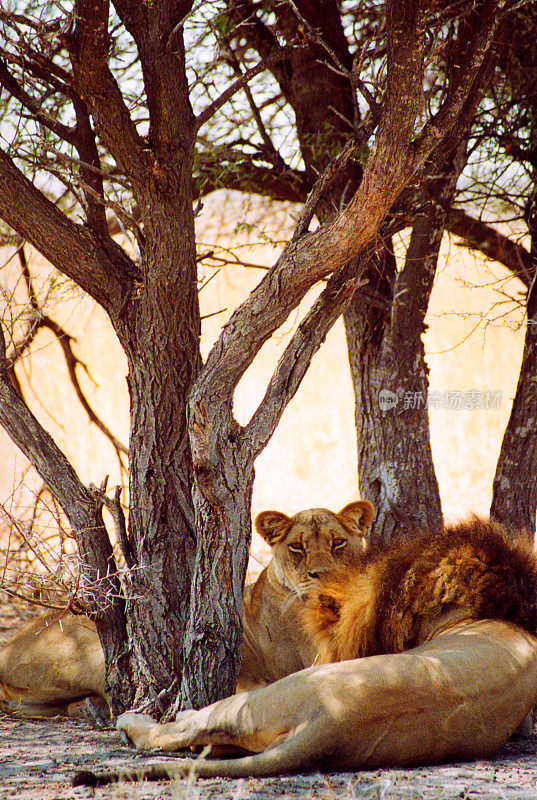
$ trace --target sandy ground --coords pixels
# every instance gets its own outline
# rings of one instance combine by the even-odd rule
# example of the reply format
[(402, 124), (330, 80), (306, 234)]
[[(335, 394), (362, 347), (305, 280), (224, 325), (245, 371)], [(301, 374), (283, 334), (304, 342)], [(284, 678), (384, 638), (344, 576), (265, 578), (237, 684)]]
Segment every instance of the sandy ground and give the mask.
[(135, 765), (155, 760), (155, 754), (139, 754), (124, 744), (115, 730), (95, 730), (84, 722), (64, 719), (44, 720), (20, 720), (7, 716), (0, 716), (0, 798), (16, 798), (20, 800), (64, 800), (76, 798), (121, 798), (139, 800), (153, 798), (182, 798), (192, 800), (302, 800), (308, 798), (324, 800), (422, 800), (523, 800), (537, 797), (537, 735), (526, 739), (512, 739), (493, 760), (464, 764), (452, 764), (413, 769), (393, 769), (370, 772), (344, 773), (324, 775), (314, 773), (263, 779), (202, 779), (136, 784), (131, 783), (97, 788), (71, 788), (71, 778), (80, 769), (102, 770), (122, 765)]

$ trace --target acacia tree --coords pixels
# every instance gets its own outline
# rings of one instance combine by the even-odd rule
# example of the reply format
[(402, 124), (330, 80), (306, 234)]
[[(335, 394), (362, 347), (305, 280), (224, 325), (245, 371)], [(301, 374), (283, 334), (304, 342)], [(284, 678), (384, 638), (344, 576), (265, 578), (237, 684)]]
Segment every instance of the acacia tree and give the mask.
[[(427, 404), (428, 374), (421, 338), (443, 232), (446, 228), (489, 257), (501, 261), (528, 285), (531, 274), (530, 255), (523, 247), (456, 205), (458, 179), (468, 156), (477, 146), (473, 113), (485, 91), (488, 104), (503, 76), (494, 66), (499, 55), (506, 58), (519, 25), (509, 19), (474, 82), (472, 96), (445, 143), (423, 167), (421, 188), (411, 187), (394, 204), (381, 227), (365, 272), (367, 283), (346, 308), (344, 316), (356, 404), (359, 484), (362, 496), (368, 497), (377, 509), (372, 535), (384, 540), (419, 526), (438, 527), (443, 515), (431, 452)], [(248, 68), (252, 55), (273, 58), (281, 40), (290, 44), (296, 36), (307, 37), (306, 45), (296, 56), (270, 68), (277, 85), (277, 96), (294, 111), (297, 142), (304, 170), (284, 170), (275, 145), (277, 129), (260, 124), (261, 141), (258, 150), (273, 166), (263, 168), (256, 159), (255, 169), (234, 150), (235, 168), (219, 174), (223, 185), (302, 202), (315, 177), (327, 161), (326, 141), (343, 140), (351, 128), (372, 125), (380, 109), (375, 88), (383, 54), (381, 42), (373, 49), (374, 31), (383, 10), (375, 3), (337, 7), (331, 3), (280, 3), (273, 8), (241, 0), (228, 0), (226, 22), (221, 35), (221, 59), (237, 71)], [(448, 6), (444, 20), (450, 29), (449, 44), (435, 60), (435, 78), (426, 89), (429, 107), (439, 107), (451, 90), (469, 52), (479, 9), (458, 20), (450, 19)], [(321, 195), (316, 212), (322, 222), (359, 183), (366, 150), (360, 151), (345, 174)], [(413, 232), (402, 271), (397, 271), (391, 238), (394, 232), (409, 225)], [(207, 155), (203, 170), (210, 185), (215, 166)], [(247, 95), (259, 123), (262, 117), (251, 94)], [(386, 408), (379, 401), (383, 394), (397, 406)], [(357, 88), (367, 103), (368, 113), (357, 100)], [(379, 53), (364, 65), (363, 52)], [(355, 37), (354, 51), (350, 44), (349, 29)], [(459, 202), (468, 205), (466, 195)], [(491, 165), (484, 172), (491, 175)]]
[[(232, 316), (203, 365), (199, 351), (200, 317), (197, 295), (193, 176), (202, 177), (207, 153), (196, 154), (202, 128), (262, 70), (280, 71), (290, 97), (314, 70), (326, 74), (326, 64), (295, 3), (287, 4), (293, 37), (286, 47), (272, 41), (272, 50), (203, 106), (186, 62), (196, 24), (222, 22), (186, 0), (164, 0), (155, 4), (117, 0), (77, 0), (70, 14), (55, 5), (0, 12), (5, 31), (0, 80), (20, 123), (0, 155), (0, 217), (105, 309), (127, 358), (131, 409), (128, 534), (122, 543), (130, 574), (119, 587), (109, 540), (102, 519), (102, 495), (85, 487), (9, 381), (3, 339), (0, 350), (0, 421), (37, 469), (65, 511), (76, 536), (87, 581), (103, 580), (111, 602), (95, 614), (108, 668), (109, 694), (115, 712), (137, 701), (157, 696), (164, 709), (178, 686), (180, 705), (200, 706), (233, 691), (241, 632), (241, 597), (250, 541), (250, 501), (255, 459), (266, 444), (331, 324), (341, 313), (370, 262), (368, 252), (388, 214), (406, 188), (423, 180), (426, 162), (452, 150), (454, 133), (464, 131), (480, 98), (498, 29), (508, 11), (508, 3), (486, 0), (463, 9), (414, 0), (388, 0), (375, 38), (385, 55), (376, 98), (358, 76), (368, 53), (355, 54), (343, 80), (368, 99), (370, 110), (349, 120), (346, 111), (359, 108), (355, 93), (343, 111), (310, 95), (301, 105), (302, 155), (320, 145), (310, 131), (311, 107), (315, 102), (325, 142), (319, 178), (316, 162), (306, 163), (303, 188), (310, 191), (290, 242), (259, 285)], [(322, 280), (328, 283), (290, 342), (250, 423), (242, 428), (232, 415), (234, 389), (259, 350), (314, 284)], [(454, 32), (445, 23), (454, 13), (454, 27), (465, 26), (465, 59), (451, 75), (447, 93), (435, 107), (423, 109), (423, 87), (434, 79), (435, 59)], [(68, 185), (77, 202), (72, 215), (64, 202), (53, 202), (42, 188), (42, 171), (51, 152), (76, 166), (76, 181)], [(134, 259), (110, 235), (105, 211), (108, 203), (136, 231), (140, 257)], [(144, 103), (138, 105), (130, 73), (121, 66), (128, 55), (140, 65)], [(286, 168), (265, 139), (265, 156), (276, 184)], [(135, 201), (138, 220), (134, 221), (111, 188), (120, 185), (120, 200)], [(336, 11), (337, 3), (321, 3), (320, 21)], [(323, 223), (310, 231), (311, 220), (317, 212)], [(345, 117), (346, 130), (333, 124), (333, 117)], [(361, 152), (363, 161), (351, 169), (351, 157)]]

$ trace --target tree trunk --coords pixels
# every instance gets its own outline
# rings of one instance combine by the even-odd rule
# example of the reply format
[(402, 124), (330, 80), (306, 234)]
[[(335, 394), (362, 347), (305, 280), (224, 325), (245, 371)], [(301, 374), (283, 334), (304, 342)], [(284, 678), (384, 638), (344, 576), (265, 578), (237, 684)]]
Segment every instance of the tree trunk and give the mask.
[(392, 332), (391, 319), (393, 312), (391, 301), (396, 278), (395, 258), (387, 246), (378, 260), (370, 265), (367, 275), (370, 289), (361, 296), (357, 294), (344, 316), (351, 371), (355, 393), (358, 452), (358, 477), (361, 496), (371, 501), (377, 510), (371, 538), (387, 541), (404, 532), (411, 533), (413, 527), (438, 527), (442, 519), (440, 499), (430, 445), (427, 401), (428, 375), (421, 338), (423, 326), (407, 330), (406, 336)]
[(520, 373), (511, 412), (503, 438), (493, 483), (493, 493), (490, 515), (511, 531), (523, 531), (530, 540), (534, 540), (537, 504), (537, 435), (537, 286), (537, 194), (528, 204), (527, 223), (531, 238), (531, 252), (533, 275), (533, 281), (527, 295), (527, 324)]
[(199, 708), (235, 693), (239, 663), (237, 657), (242, 639), (242, 596), (251, 542), (251, 499), (254, 476), (253, 464), (242, 463), (236, 448), (231, 443), (217, 479), (214, 473), (210, 477), (201, 469), (197, 471), (197, 484), (204, 487), (205, 495), (198, 488), (195, 492), (196, 517), (201, 540), (197, 551), (189, 622), (183, 648), (184, 668), (180, 697), (182, 708)]
[(391, 246), (388, 242), (373, 255), (368, 272), (369, 288), (357, 295), (344, 314), (350, 365), (355, 393), (355, 413), (358, 443), (358, 477), (361, 496), (373, 502), (377, 512), (370, 536), (387, 541), (402, 534), (408, 535), (416, 528), (437, 529), (442, 523), (441, 501), (431, 452), (428, 409), (428, 372), (422, 339), (426, 315), (447, 214), (453, 198), (457, 181), (465, 162), (466, 138), (438, 168), (438, 177), (429, 183), (428, 193), (435, 201), (435, 209), (415, 220), (403, 270), (398, 272)]
[(131, 419), (129, 473), (130, 491), (129, 534), (135, 565), (129, 576), (127, 611), (129, 639), (137, 688), (137, 702), (161, 695), (160, 710), (165, 711), (172, 698), (169, 694), (172, 684), (177, 689), (181, 683), (183, 664), (181, 648), (186, 632), (196, 545), (196, 523), (191, 491), (192, 481), (192, 461), (188, 439), (186, 410), (188, 394), (201, 366), (199, 340), (201, 328), (196, 279), (194, 218), (190, 196), (189, 164), (188, 159), (173, 180), (174, 192), (165, 193), (162, 186), (157, 202), (146, 202), (144, 208), (146, 237), (142, 265), (142, 278), (137, 295), (114, 323), (127, 355)]
[[(263, 399), (246, 427), (242, 428), (232, 416), (233, 388), (251, 361), (252, 348), (247, 339), (259, 335), (261, 326), (258, 308), (266, 309), (272, 294), (271, 282), (263, 282), (265, 298), (253, 306), (247, 302), (234, 316), (242, 318), (244, 325), (230, 326), (231, 331), (244, 331), (236, 342), (234, 356), (224, 365), (210, 356), (192, 392), (190, 400), (190, 431), (195, 481), (194, 493), (199, 533), (195, 573), (191, 597), (190, 623), (185, 642), (182, 700), (187, 707), (197, 707), (227, 696), (235, 690), (239, 649), (242, 638), (242, 593), (251, 540), (251, 496), (254, 477), (254, 462), (272, 435), (286, 406), (297, 390), (313, 356), (320, 346), (354, 290), (356, 274), (360, 272), (361, 264), (354, 262), (329, 279), (326, 287), (303, 320), (286, 348), (270, 381)], [(257, 329), (251, 324), (252, 318), (258, 321)], [(229, 356), (230, 348), (223, 351)]]

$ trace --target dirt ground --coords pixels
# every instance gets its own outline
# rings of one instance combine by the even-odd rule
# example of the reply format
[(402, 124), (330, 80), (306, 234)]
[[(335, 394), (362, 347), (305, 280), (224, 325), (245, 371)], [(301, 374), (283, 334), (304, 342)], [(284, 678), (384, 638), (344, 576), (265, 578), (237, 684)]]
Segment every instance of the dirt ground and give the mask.
[(413, 769), (390, 769), (371, 772), (343, 773), (324, 775), (314, 773), (263, 779), (201, 779), (137, 784), (129, 783), (97, 788), (72, 788), (70, 784), (73, 775), (80, 769), (104, 770), (119, 766), (140, 764), (163, 759), (155, 754), (139, 754), (122, 742), (116, 730), (94, 730), (85, 722), (65, 719), (43, 720), (20, 720), (7, 716), (0, 716), (0, 798), (15, 798), (19, 800), (72, 800), (79, 798), (142, 800), (153, 798), (170, 798), (196, 800), (337, 800), (496, 800), (523, 800), (537, 797), (537, 736), (511, 740), (493, 760), (464, 764), (452, 764)]

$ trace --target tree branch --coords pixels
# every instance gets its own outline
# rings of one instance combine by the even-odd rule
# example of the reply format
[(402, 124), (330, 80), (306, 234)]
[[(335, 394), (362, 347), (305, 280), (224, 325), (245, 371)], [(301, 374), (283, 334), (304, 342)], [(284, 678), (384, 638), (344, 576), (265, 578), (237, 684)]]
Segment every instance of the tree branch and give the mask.
[[(424, 65), (426, 5), (418, 1), (402, 3), (392, 0), (387, 4), (388, 24), (388, 72), (386, 97), (374, 148), (366, 164), (362, 180), (354, 196), (342, 211), (315, 231), (293, 238), (284, 249), (278, 261), (244, 303), (237, 308), (212, 349), (191, 394), (190, 409), (202, 428), (207, 415), (220, 415), (231, 420), (231, 400), (235, 387), (263, 344), (284, 321), (313, 284), (331, 273), (335, 273), (356, 257), (373, 238), (386, 215), (400, 193), (421, 168), (433, 149), (449, 134), (449, 128), (422, 138), (417, 149), (412, 144), (415, 122), (421, 106)], [(458, 89), (444, 107), (444, 120), (452, 119), (462, 108), (472, 87), (472, 80), (461, 80)], [(498, 16), (492, 14), (491, 31), (480, 28), (476, 46), (477, 52), (470, 62), (473, 70), (486, 56), (486, 45), (491, 46)]]
[[(506, 0), (484, 0), (473, 9), (471, 22), (472, 30), (464, 36), (464, 52), (459, 47), (460, 68), (451, 71), (451, 79), (448, 94), (438, 111), (424, 127), (414, 143), (415, 158), (422, 164), (424, 154), (428, 154), (451, 132), (456, 135), (454, 129), (458, 131), (465, 129), (481, 96), (480, 91), (485, 82), (483, 71), (491, 68), (486, 62), (488, 54), (495, 46), (495, 38), (500, 24), (503, 20)], [(470, 103), (467, 102), (472, 94), (475, 95)]]
[(33, 465), (63, 508), (77, 537), (82, 557), (87, 556), (87, 542), (102, 537), (104, 544), (102, 551), (107, 553), (104, 563), (97, 567), (94, 575), (89, 577), (93, 580), (115, 572), (111, 548), (106, 530), (101, 520), (97, 528), (100, 513), (91, 494), (81, 482), (72, 466), (57, 446), (49, 433), (41, 426), (12, 385), (7, 372), (7, 361), (4, 334), (0, 325), (0, 424)]
[(330, 162), (318, 179), (307, 197), (295, 227), (291, 241), (295, 241), (302, 237), (307, 231), (315, 213), (322, 195), (327, 191), (331, 182), (342, 172), (344, 172), (353, 154), (359, 145), (355, 137), (351, 137), (346, 144), (340, 154)]
[(356, 275), (362, 267), (356, 261), (330, 277), (326, 287), (302, 321), (287, 346), (268, 385), (265, 395), (244, 431), (241, 437), (253, 458), (257, 457), (271, 437), (286, 407), (297, 391), (314, 355), (324, 341), (328, 332), (343, 312), (346, 304), (360, 285), (356, 283)]
[(74, 355), (71, 345), (73, 337), (69, 334), (40, 308), (30, 272), (23, 244), (18, 251), (18, 256), (23, 276), (27, 289), (32, 315), (27, 332), (18, 343), (14, 344), (14, 351), (11, 355), (6, 357), (6, 363), (13, 385), (21, 396), (23, 395), (20, 385), (17, 379), (13, 381), (15, 363), (34, 340), (37, 333), (41, 328), (47, 328), (55, 335), (63, 351), (70, 380), (79, 400), (89, 419), (109, 440), (118, 454), (123, 453), (128, 456), (128, 448), (117, 439), (92, 409), (83, 392), (76, 373), (77, 364), (82, 366), (87, 370), (86, 366)]
[(115, 0), (115, 5), (125, 25), (135, 40), (139, 54), (149, 115), (149, 140), (154, 161), (152, 167), (154, 173), (172, 173), (186, 164), (185, 158), (191, 151), (194, 134), (194, 116), (189, 98), (189, 88), (186, 76), (185, 49), (183, 38), (183, 24), (193, 5), (193, 0), (170, 0), (158, 3), (133, 2), (129, 0)]
[(108, 54), (110, 46), (110, 36), (108, 30), (109, 3), (105, 0), (76, 0), (76, 22), (74, 34), (64, 35), (64, 40), (70, 55), (77, 90), (90, 110), (95, 122), (98, 133), (123, 171), (134, 181), (141, 174), (147, 174), (150, 170), (151, 164), (143, 138), (139, 135), (133, 122), (118, 85), (108, 66)]
[(118, 542), (126, 564), (128, 569), (132, 569), (138, 565), (135, 554), (132, 548), (131, 543), (128, 537), (124, 512), (121, 503), (121, 486), (116, 486), (113, 499), (108, 498), (105, 493), (106, 485), (97, 490), (95, 487), (90, 487), (93, 491), (100, 499), (103, 504), (110, 512), (114, 520)]
[(282, 173), (272, 168), (256, 165), (251, 158), (243, 154), (238, 154), (241, 160), (236, 162), (231, 162), (228, 169), (225, 157), (215, 155), (214, 159), (203, 157), (195, 173), (196, 187), (193, 193), (195, 198), (205, 196), (218, 189), (226, 189), (244, 191), (246, 186), (248, 192), (257, 193), (283, 202), (303, 203), (307, 197), (305, 174), (296, 170), (289, 169)]
[(288, 57), (294, 48), (287, 46), (280, 49), (278, 53), (250, 68), (234, 81), (231, 84), (219, 97), (208, 106), (196, 117), (195, 124), (195, 131), (197, 132), (201, 126), (207, 122), (225, 103), (239, 91), (245, 87), (249, 81), (262, 72), (270, 67), (274, 63), (281, 61)]
[(139, 278), (139, 269), (117, 244), (106, 248), (89, 230), (72, 222), (26, 178), (9, 157), (0, 149), (0, 217), (38, 250), (53, 265), (87, 292), (110, 313), (117, 312), (121, 309), (125, 296), (131, 293), (134, 279)]
[(76, 116), (76, 135), (74, 143), (80, 158), (80, 175), (85, 197), (88, 226), (103, 240), (108, 240), (110, 247), (111, 243), (107, 224), (104, 200), (104, 190), (100, 159), (94, 133), (85, 103), (80, 98), (76, 97), (72, 100)]
[(530, 252), (523, 246), (513, 241), (489, 225), (459, 209), (451, 209), (447, 218), (446, 227), (449, 232), (463, 239), (465, 246), (471, 249), (478, 250), (486, 256), (501, 263), (514, 273), (528, 289), (532, 281), (532, 262)]
[(256, 50), (262, 60), (270, 64), (269, 68), (287, 101), (292, 102), (292, 90), (290, 78), (288, 60), (284, 64), (279, 60), (272, 61), (271, 57), (281, 49), (281, 45), (272, 30), (265, 25), (257, 16), (255, 7), (251, 0), (228, 0), (226, 5), (228, 13), (237, 26), (234, 34), (244, 38), (252, 48)]
[[(248, 103), (263, 143), (263, 154), (266, 160), (280, 173), (287, 171), (289, 168), (281, 155), (274, 145), (270, 136), (266, 129), (260, 112), (256, 104), (252, 92), (247, 82), (243, 88)], [(243, 76), (239, 60), (228, 42), (227, 47), (227, 59), (238, 78)]]
[(122, 453), (128, 456), (129, 452), (128, 448), (114, 436), (107, 426), (102, 421), (93, 410), (83, 392), (76, 373), (76, 366), (80, 364), (84, 366), (80, 360), (74, 355), (71, 345), (72, 337), (59, 326), (56, 322), (46, 315), (42, 319), (39, 327), (45, 327), (52, 331), (56, 337), (63, 351), (66, 364), (70, 380), (80, 403), (87, 415), (91, 423), (95, 425), (111, 443), (118, 454)]
[(414, 222), (403, 269), (398, 272), (395, 278), (395, 284), (391, 315), (390, 334), (394, 349), (410, 361), (415, 358), (416, 348), (421, 346), (421, 337), (424, 330), (424, 322), (434, 281), (448, 210), (451, 206), (459, 177), (466, 164), (468, 132), (446, 159), (441, 159), (441, 154), (436, 152), (432, 159), (433, 170), (436, 176), (427, 186), (427, 195), (434, 200), (434, 205), (428, 213), (419, 216)]
[(422, 3), (415, 0), (409, 19), (404, 13), (398, 17), (401, 7), (398, 0), (392, 0), (391, 12), (398, 35), (391, 37), (387, 100), (377, 137), (377, 146), (368, 160), (360, 186), (347, 206), (333, 219), (318, 228), (290, 241), (275, 265), (243, 304), (237, 308), (209, 355), (191, 396), (191, 408), (195, 414), (196, 404), (201, 403), (205, 409), (229, 404), (235, 387), (263, 344), (284, 321), (312, 285), (330, 273), (337, 272), (361, 251), (375, 235), (388, 210), (417, 168), (411, 153), (411, 139), (417, 114), (420, 107), (423, 72), (424, 34)]
[(21, 104), (32, 116), (35, 120), (59, 137), (61, 139), (71, 144), (75, 144), (75, 129), (63, 124), (42, 111), (41, 102), (33, 97), (21, 87), (19, 83), (9, 71), (4, 61), (0, 58), (0, 85), (4, 87), (8, 93), (18, 100)]

